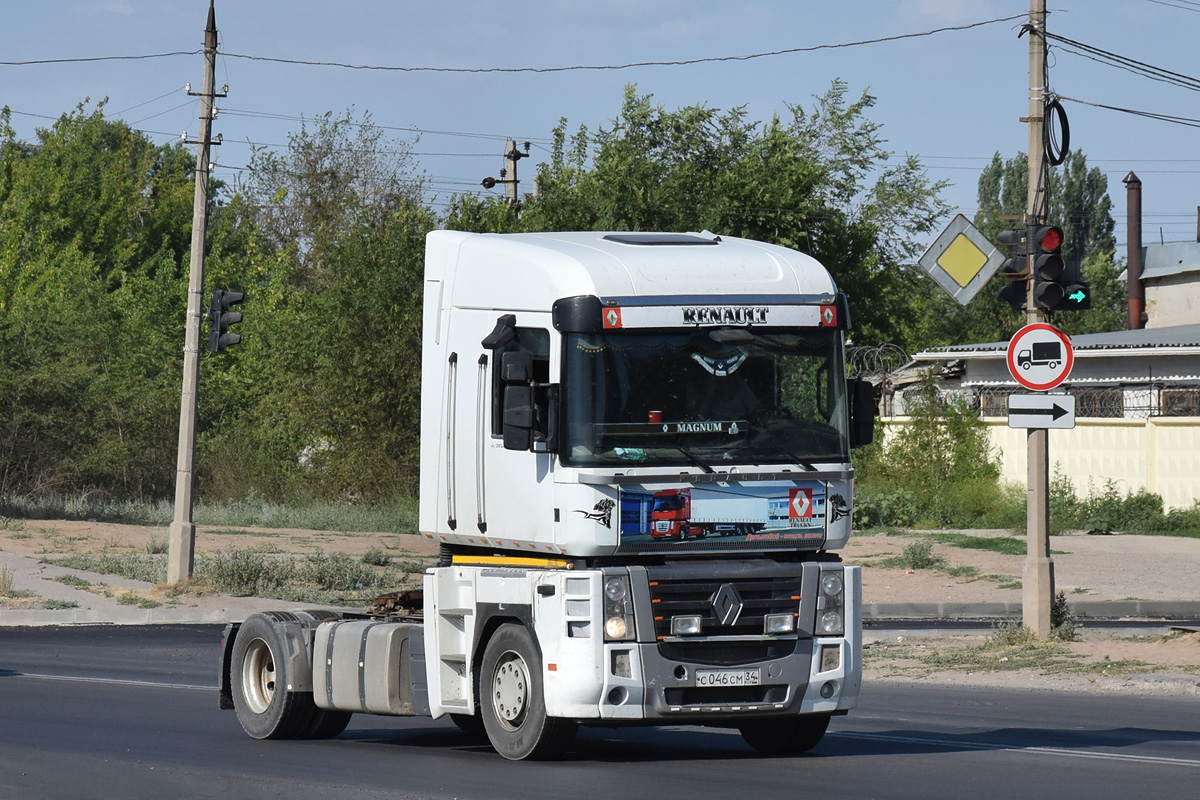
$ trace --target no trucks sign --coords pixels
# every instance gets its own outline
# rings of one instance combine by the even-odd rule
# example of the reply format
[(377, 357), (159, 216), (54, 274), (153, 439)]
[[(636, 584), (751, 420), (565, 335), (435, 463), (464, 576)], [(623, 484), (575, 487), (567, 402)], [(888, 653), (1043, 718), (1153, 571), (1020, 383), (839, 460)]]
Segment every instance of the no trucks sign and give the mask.
[(1055, 327), (1045, 323), (1034, 323), (1025, 326), (1016, 332), (1010, 341), (1007, 351), (1007, 364), (1010, 373), (1019, 384), (1034, 391), (1045, 391), (1060, 385), (1070, 373), (1073, 366), (1074, 356), (1069, 338)]

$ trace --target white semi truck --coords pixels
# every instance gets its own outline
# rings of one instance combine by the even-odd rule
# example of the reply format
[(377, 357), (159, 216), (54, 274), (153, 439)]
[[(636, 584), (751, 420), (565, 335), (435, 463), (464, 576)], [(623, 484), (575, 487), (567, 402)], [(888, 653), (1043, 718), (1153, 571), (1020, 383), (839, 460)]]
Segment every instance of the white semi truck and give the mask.
[[(552, 755), (570, 743), (578, 725), (705, 725), (737, 728), (750, 745), (763, 752), (804, 752), (820, 740), (831, 718), (856, 706), (861, 680), (861, 575), (836, 555), (850, 537), (853, 476), (849, 449), (871, 439), (874, 410), (870, 384), (846, 379), (842, 337), (849, 324), (848, 304), (823, 266), (804, 254), (777, 246), (708, 234), (611, 233), (475, 234), (436, 230), (427, 237), (423, 324), (419, 532), (439, 545), (439, 561), (423, 575), (423, 590), (378, 613), (324, 611), (259, 613), (224, 631), (219, 670), (220, 701), (255, 739), (336, 737), (354, 713), (446, 716), (468, 731), (485, 732), (496, 751), (510, 760)], [(750, 525), (732, 535), (666, 541), (652, 535), (654, 495), (675, 489), (744, 507), (748, 500), (772, 509), (770, 525)]]

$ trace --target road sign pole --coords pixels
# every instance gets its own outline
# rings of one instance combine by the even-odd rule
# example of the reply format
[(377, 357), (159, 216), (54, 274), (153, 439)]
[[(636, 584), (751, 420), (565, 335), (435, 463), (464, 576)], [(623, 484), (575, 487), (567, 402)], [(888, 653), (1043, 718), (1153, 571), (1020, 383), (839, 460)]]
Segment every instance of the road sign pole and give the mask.
[[(1023, 622), (1039, 640), (1047, 638), (1051, 631), (1051, 604), (1054, 593), (1054, 572), (1049, 553), (1049, 517), (1048, 430), (1030, 428), (1027, 441), (1027, 556), (1023, 571)], [(1027, 227), (1041, 223), (1048, 205), (1048, 176), (1045, 171), (1044, 128), (1046, 73), (1046, 57), (1044, 33), (1046, 28), (1046, 0), (1030, 0), (1029, 40), (1028, 176)], [(1044, 319), (1035, 302), (1033, 292), (1036, 281), (1028, 281), (1027, 324), (1042, 323)], [(1030, 275), (1033, 268), (1032, 253), (1035, 248), (1030, 247)]]
[(1048, 487), (1049, 481), (1048, 429), (1029, 429), (1027, 439), (1027, 556), (1023, 566), (1023, 622), (1040, 640), (1048, 637), (1052, 628), (1051, 605), (1054, 589), (1054, 565), (1050, 556)]

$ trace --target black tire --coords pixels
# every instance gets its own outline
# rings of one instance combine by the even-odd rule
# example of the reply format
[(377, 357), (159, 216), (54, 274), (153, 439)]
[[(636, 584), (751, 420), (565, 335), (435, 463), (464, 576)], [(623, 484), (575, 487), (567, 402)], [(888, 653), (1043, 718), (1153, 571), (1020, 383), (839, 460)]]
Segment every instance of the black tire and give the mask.
[(480, 674), (480, 715), (492, 747), (506, 759), (515, 760), (548, 758), (558, 754), (573, 740), (578, 727), (574, 721), (547, 717), (545, 708), (540, 654), (531, 635), (524, 626), (509, 623), (498, 628), (484, 650)]
[(312, 717), (305, 731), (300, 734), (299, 738), (310, 739), (325, 739), (334, 738), (341, 734), (348, 725), (352, 717), (352, 712), (330, 710), (318, 708), (314, 708)]
[(481, 714), (456, 714), (452, 713), (448, 715), (453, 723), (463, 732), (472, 735), (486, 735), (486, 731), (484, 725)]
[(286, 644), (276, 627), (265, 617), (255, 615), (247, 619), (237, 633), (231, 658), (231, 687), (236, 715), (246, 733), (256, 739), (282, 739), (297, 738), (305, 734), (316, 711), (311, 693), (289, 692), (284, 689), (293, 678), (288, 673), (291, 667), (286, 657)]
[(748, 721), (739, 726), (739, 730), (747, 744), (757, 751), (766, 755), (785, 754), (797, 754), (809, 751), (819, 743), (825, 734), (831, 717), (825, 714)]

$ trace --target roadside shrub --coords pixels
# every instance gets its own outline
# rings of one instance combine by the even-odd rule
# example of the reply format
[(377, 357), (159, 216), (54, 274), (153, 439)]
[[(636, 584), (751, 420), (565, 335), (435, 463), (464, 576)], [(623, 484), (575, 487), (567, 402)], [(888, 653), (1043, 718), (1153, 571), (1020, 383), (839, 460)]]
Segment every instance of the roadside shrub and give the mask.
[(391, 557), (381, 549), (377, 547), (371, 547), (362, 557), (362, 563), (372, 566), (386, 567), (391, 565)]
[(1074, 641), (1077, 637), (1078, 618), (1070, 608), (1064, 591), (1059, 590), (1051, 601), (1051, 628), (1050, 639), (1056, 641)]
[(1035, 640), (1032, 629), (1025, 626), (1017, 619), (993, 626), (992, 631), (989, 635), (985, 647), (1013, 647), (1033, 644)]
[(373, 569), (360, 560), (343, 553), (328, 554), (318, 551), (305, 557), (301, 576), (304, 581), (324, 590), (349, 590), (372, 587), (379, 584), (379, 576)]
[(195, 578), (219, 592), (237, 595), (257, 595), (286, 585), (296, 578), (296, 570), (292, 559), (278, 557), (270, 548), (235, 548), (198, 557), (194, 572)]
[(933, 555), (931, 542), (927, 540), (920, 540), (907, 545), (902, 552), (901, 557), (908, 569), (927, 569), (941, 563), (941, 559)]
[(871, 494), (869, 488), (858, 489), (856, 485), (856, 497), (853, 511), (855, 527), (862, 529), (885, 527), (910, 527), (915, 523), (919, 512), (919, 504), (917, 498), (910, 492), (904, 489), (890, 489)]
[(886, 442), (855, 458), (855, 471), (862, 470), (862, 481), (856, 481), (856, 523), (860, 528), (887, 525), (908, 527), (920, 522), (927, 527), (973, 527), (1011, 503), (1011, 497), (999, 483), (999, 462), (979, 413), (964, 399), (941, 394), (931, 377), (909, 395), (911, 416), (909, 423), (895, 428)]

